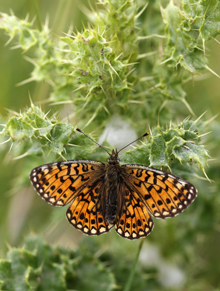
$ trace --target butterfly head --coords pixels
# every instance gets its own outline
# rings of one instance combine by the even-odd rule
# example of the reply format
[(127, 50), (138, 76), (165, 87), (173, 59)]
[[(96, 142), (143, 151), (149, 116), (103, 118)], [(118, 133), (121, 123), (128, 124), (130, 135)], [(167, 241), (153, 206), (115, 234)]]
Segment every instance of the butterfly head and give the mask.
[(120, 160), (118, 156), (118, 153), (117, 148), (116, 150), (112, 150), (112, 153), (109, 158), (108, 161), (110, 164), (119, 164)]

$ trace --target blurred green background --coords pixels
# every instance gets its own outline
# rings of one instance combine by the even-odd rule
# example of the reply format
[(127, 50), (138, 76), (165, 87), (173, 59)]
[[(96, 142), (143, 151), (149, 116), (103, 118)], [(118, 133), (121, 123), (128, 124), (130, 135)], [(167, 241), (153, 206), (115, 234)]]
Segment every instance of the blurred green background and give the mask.
[[(220, 140), (220, 119), (218, 115), (211, 126), (212, 132), (207, 139), (207, 149), (214, 160), (210, 162), (210, 167), (206, 170), (210, 179), (215, 181), (211, 183), (201, 180), (199, 189), (208, 189), (207, 193), (198, 194), (198, 198), (188, 210), (171, 221), (155, 221), (155, 229), (147, 239), (140, 257), (140, 263), (147, 267), (158, 269), (157, 278), (159, 286), (144, 290), (186, 290), (220, 290), (219, 276), (220, 272), (220, 191), (220, 184), (219, 180), (220, 170), (219, 164), (220, 152), (219, 148)], [(18, 182), (19, 170), (22, 165), (22, 161), (11, 160), (7, 143), (0, 157), (0, 183), (1, 187), (0, 200), (0, 253), (2, 258), (5, 254), (9, 245), (14, 246), (22, 245), (25, 236), (31, 233), (37, 233), (53, 244), (71, 248), (77, 248), (83, 235), (67, 223), (65, 216), (66, 209), (54, 208), (43, 202), (30, 186), (14, 191)], [(11, 49), (17, 43), (13, 42), (5, 47), (8, 37), (0, 30), (0, 113), (3, 124), (7, 119), (8, 110), (19, 111), (30, 105), (29, 94), (35, 103), (47, 99), (50, 91), (49, 84), (32, 82), (22, 86), (15, 86), (20, 82), (29, 78), (33, 66), (23, 58), (21, 49)], [(48, 17), (51, 29), (55, 35), (61, 36), (63, 32), (67, 32), (71, 25), (80, 31), (84, 23), (87, 27), (87, 20), (82, 11), (89, 6), (87, 0), (43, 0), (38, 2), (39, 12), (42, 22)], [(219, 113), (220, 103), (220, 78), (207, 71), (196, 80), (192, 80), (185, 84), (188, 102), (197, 116), (207, 111), (205, 119), (208, 120)], [(120, 253), (120, 260), (124, 260), (128, 256), (134, 259), (139, 242), (135, 241), (131, 242), (120, 238), (114, 231), (104, 236), (88, 238), (91, 242), (95, 241), (99, 244), (101, 251), (110, 250), (116, 253)], [(29, 13), (29, 19), (33, 19), (36, 14), (34, 1), (21, 0), (17, 1), (0, 1), (0, 11), (6, 13), (12, 11), (18, 18), (25, 18)], [(220, 43), (212, 39), (207, 45), (206, 54), (209, 60), (209, 67), (220, 76)], [(199, 224), (198, 234), (190, 232), (195, 232), (195, 228), (184, 230), (189, 235), (181, 235), (186, 221), (196, 220), (194, 212), (202, 214), (204, 220)], [(41, 104), (45, 111), (55, 108)], [(169, 285), (176, 279), (176, 283)], [(220, 37), (216, 39), (220, 41)]]

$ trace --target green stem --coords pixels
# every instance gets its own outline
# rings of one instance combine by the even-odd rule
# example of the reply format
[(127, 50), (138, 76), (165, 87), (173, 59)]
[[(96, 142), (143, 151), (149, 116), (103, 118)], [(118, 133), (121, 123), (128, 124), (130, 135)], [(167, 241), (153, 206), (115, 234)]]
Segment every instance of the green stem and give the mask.
[(38, 4), (37, 1), (37, 0), (33, 0), (36, 14), (36, 16), (38, 27), (41, 32), (42, 28), (40, 17)]
[(131, 286), (134, 276), (137, 264), (139, 258), (140, 252), (142, 248), (144, 240), (144, 239), (145, 238), (141, 239), (138, 249), (134, 262), (132, 268), (130, 272), (130, 274), (128, 278), (127, 282), (123, 291), (129, 291), (131, 287)]

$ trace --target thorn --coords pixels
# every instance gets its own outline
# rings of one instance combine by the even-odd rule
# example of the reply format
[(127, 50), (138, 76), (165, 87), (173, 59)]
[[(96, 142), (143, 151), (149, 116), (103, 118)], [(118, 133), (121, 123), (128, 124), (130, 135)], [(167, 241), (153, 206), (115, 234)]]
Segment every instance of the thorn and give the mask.
[(45, 113), (44, 118), (46, 119), (48, 114), (52, 111), (51, 110), (47, 110), (49, 111)]
[[(92, 92), (92, 90), (91, 88), (87, 94), (84, 99), (87, 100), (87, 99)], [(84, 106), (83, 107), (87, 105), (88, 102), (84, 103)]]
[(126, 78), (136, 69), (134, 68), (130, 70), (126, 76)]
[(103, 38), (104, 33), (105, 35), (106, 30), (107, 29), (104, 29), (101, 35)]
[(146, 3), (145, 5), (140, 12), (136, 15), (135, 16), (134, 18), (136, 19), (140, 17), (143, 12), (145, 11), (149, 3)]
[[(193, 174), (194, 177), (204, 181), (207, 181), (207, 178), (205, 178), (196, 174)], [(211, 180), (209, 181), (213, 182), (215, 181)]]
[(209, 134), (213, 132), (211, 131), (209, 132), (208, 132), (198, 136), (199, 138), (200, 136), (200, 138)]
[(33, 107), (34, 104), (33, 103), (31, 98), (30, 91), (28, 91), (29, 98), (31, 107)]
[(103, 106), (104, 110), (106, 111), (109, 116), (110, 114), (110, 113), (106, 106)]
[(205, 68), (211, 72), (213, 74), (219, 78), (220, 78), (220, 76), (210, 68), (206, 65)]
[(12, 142), (8, 151), (8, 153), (10, 153), (12, 149), (14, 144), (12, 143), (14, 142)]
[[(51, 144), (52, 142), (45, 134), (44, 136)], [(39, 127), (38, 130), (40, 129)]]
[(10, 13), (13, 17), (14, 15), (14, 13), (12, 9), (10, 9)]
[(209, 78), (210, 78), (210, 73), (206, 73), (202, 75), (193, 75), (183, 81), (184, 84), (190, 81), (196, 81), (194, 82), (201, 81), (205, 80)]
[(63, 153), (59, 153), (59, 154), (62, 158), (63, 160), (67, 161), (66, 158), (61, 154)]
[(81, 89), (87, 87), (85, 86), (87, 85), (83, 84), (76, 89), (71, 92), (75, 92)]
[(95, 111), (91, 118), (89, 120), (86, 124), (85, 127), (86, 127), (93, 121), (97, 114), (97, 112)]
[(35, 15), (31, 22), (31, 25), (33, 25), (36, 19), (36, 17)]
[(5, 109), (9, 114), (18, 116), (19, 117), (20, 116), (19, 113), (16, 112), (16, 111), (6, 108)]
[(184, 97), (181, 101), (183, 102), (189, 111), (194, 117), (195, 115), (195, 114), (188, 103)]
[(172, 121), (170, 119), (169, 129), (173, 128), (172, 127)]
[(196, 124), (207, 112), (207, 110), (201, 114), (195, 121)]
[(6, 241), (5, 243), (7, 248), (8, 248), (9, 252), (10, 251), (14, 248)]
[(13, 37), (10, 37), (8, 41), (5, 43), (5, 48), (13, 39)]
[(154, 52), (150, 52), (142, 54), (139, 54), (137, 57), (137, 59), (141, 59), (146, 57), (149, 56), (153, 55), (157, 53), (155, 50)]
[(219, 42), (215, 37), (214, 40), (219, 44), (220, 44), (220, 40)]
[(202, 39), (203, 46), (204, 56), (205, 54), (205, 39)]
[(114, 60), (116, 61), (122, 54), (123, 56), (123, 51), (120, 55), (119, 53), (119, 57), (118, 55)]
[(140, 80), (141, 82), (146, 81), (153, 80), (156, 78), (153, 76), (146, 76), (148, 77), (144, 77), (140, 78)]
[(171, 57), (167, 59), (162, 62), (159, 63), (159, 65), (161, 65), (173, 59), (173, 57)]
[[(120, 78), (119, 74), (117, 72), (113, 67), (109, 61), (109, 65), (111, 68), (119, 78)], [(112, 79), (112, 81), (113, 81), (113, 80)]]
[(190, 116), (188, 116), (180, 123), (182, 124), (190, 119)]
[(132, 90), (130, 91), (136, 92), (136, 90), (135, 89), (130, 87), (126, 87), (127, 90)]
[(5, 141), (4, 141), (1, 143), (0, 144), (1, 145), (6, 143), (10, 141), (11, 140), (11, 136), (10, 138)]
[(34, 60), (26, 56), (24, 56), (24, 59), (29, 62), (36, 66), (37, 64)]
[(141, 104), (145, 103), (143, 102), (145, 101), (132, 100), (128, 100), (128, 103)]
[(89, 0), (88, 1), (90, 8), (95, 15), (96, 13), (96, 12), (92, 6), (91, 1)]
[(137, 97), (149, 95), (149, 91), (147, 89), (146, 91), (140, 92), (136, 94), (132, 95), (135, 97)]
[(71, 144), (67, 143), (68, 146), (77, 147), (82, 147), (79, 145)]
[(18, 45), (11, 47), (10, 50), (14, 50), (20, 48), (21, 47), (19, 43)]
[(211, 183), (211, 181), (207, 175), (204, 168), (202, 170), (207, 180)]
[(139, 64), (139, 62), (133, 62), (135, 63), (123, 64), (122, 65), (123, 67), (132, 66), (136, 64)]
[(29, 14), (28, 12), (24, 20), (26, 22), (28, 22), (29, 18)]
[(25, 157), (29, 155), (27, 152), (23, 154), (12, 159), (13, 160), (17, 160)]
[(153, 35), (143, 36), (138, 37), (138, 40), (143, 40), (148, 39), (154, 37), (162, 38), (166, 38), (166, 36), (162, 35), (155, 34), (151, 34)]
[(219, 114), (217, 114), (211, 118), (207, 121), (204, 122), (206, 126), (208, 124), (218, 117)]
[(49, 105), (52, 106), (64, 104), (71, 104), (74, 102), (71, 100), (66, 100), (68, 101), (64, 101), (54, 102)]
[(154, 136), (152, 135), (152, 131), (149, 124), (149, 131), (151, 136)]
[(34, 81), (34, 77), (30, 77), (30, 78), (23, 81), (15, 85), (18, 87), (18, 86), (22, 86), (23, 85), (31, 82)]
[(73, 38), (75, 40), (77, 37), (67, 33), (64, 32), (62, 33), (70, 38)]

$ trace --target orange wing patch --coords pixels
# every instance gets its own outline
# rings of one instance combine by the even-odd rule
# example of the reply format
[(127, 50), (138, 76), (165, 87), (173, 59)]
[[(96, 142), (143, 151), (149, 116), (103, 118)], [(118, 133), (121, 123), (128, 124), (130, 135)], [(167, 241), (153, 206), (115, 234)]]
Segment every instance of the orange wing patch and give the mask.
[(62, 206), (67, 204), (71, 202), (76, 194), (85, 184), (94, 182), (97, 179), (102, 175), (102, 169), (100, 172), (100, 167), (104, 166), (102, 163), (89, 161), (90, 163), (84, 160), (85, 161), (79, 161), (61, 162), (50, 164), (43, 165), (32, 170), (30, 176), (31, 181), (34, 187), (38, 194), (49, 203), (56, 206)]
[(140, 199), (137, 194), (130, 190), (125, 186), (124, 195), (121, 208), (117, 217), (115, 228), (118, 234), (121, 236), (131, 240), (136, 239), (147, 236), (152, 230), (154, 224), (152, 219), (148, 212), (146, 207)]
[(164, 218), (171, 217), (175, 216), (180, 213), (190, 205), (197, 195), (197, 190), (193, 185), (186, 181), (171, 174), (155, 169), (137, 165), (125, 165), (121, 167), (125, 168), (125, 176), (128, 184), (139, 196), (150, 212), (157, 218)]
[(88, 235), (99, 235), (103, 233), (107, 232), (114, 226), (107, 223), (101, 211), (101, 203), (100, 203), (102, 192), (103, 187), (103, 183), (99, 182), (95, 187), (93, 186), (83, 189), (76, 197), (68, 209), (66, 214), (69, 221), (72, 225), (83, 232)]

